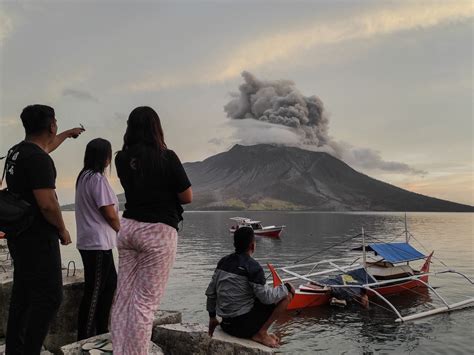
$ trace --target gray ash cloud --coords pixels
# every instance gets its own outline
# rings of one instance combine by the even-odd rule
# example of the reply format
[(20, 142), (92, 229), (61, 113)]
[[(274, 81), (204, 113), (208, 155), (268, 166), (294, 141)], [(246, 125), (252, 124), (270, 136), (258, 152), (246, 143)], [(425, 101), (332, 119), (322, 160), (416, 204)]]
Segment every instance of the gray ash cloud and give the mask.
[(363, 147), (355, 147), (348, 143), (337, 141), (329, 135), (329, 119), (322, 100), (315, 95), (305, 96), (297, 89), (294, 82), (289, 80), (261, 80), (245, 70), (242, 74), (244, 81), (239, 87), (239, 92), (231, 94), (231, 100), (223, 107), (229, 118), (240, 124), (236, 124), (235, 143), (241, 143), (246, 145), (271, 142), (288, 145), (296, 145), (307, 149), (327, 152), (339, 158), (356, 167), (369, 170), (379, 170), (397, 173), (406, 173), (422, 175), (426, 173), (401, 162), (386, 161), (381, 157), (380, 153), (372, 149)]

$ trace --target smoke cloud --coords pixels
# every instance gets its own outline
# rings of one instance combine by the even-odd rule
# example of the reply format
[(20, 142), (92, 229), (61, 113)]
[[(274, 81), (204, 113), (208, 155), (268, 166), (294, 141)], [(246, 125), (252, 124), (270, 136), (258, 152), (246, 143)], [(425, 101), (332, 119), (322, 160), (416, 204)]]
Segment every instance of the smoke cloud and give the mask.
[(414, 174), (425, 174), (425, 172), (415, 169), (404, 163), (387, 161), (381, 157), (380, 153), (369, 148), (357, 148), (347, 143), (334, 140), (329, 134), (329, 119), (321, 99), (316, 96), (305, 96), (295, 87), (295, 83), (289, 80), (260, 80), (250, 73), (245, 71), (241, 74), (245, 82), (239, 86), (239, 92), (231, 94), (232, 99), (223, 107), (228, 117), (232, 119), (236, 128), (236, 142), (244, 144), (272, 143), (299, 146), (306, 149), (327, 152), (353, 166), (365, 169)]
[(79, 100), (97, 102), (99, 102), (98, 98), (93, 95), (89, 92), (84, 90), (80, 90), (71, 88), (67, 88), (62, 91), (62, 95), (65, 96), (69, 96)]

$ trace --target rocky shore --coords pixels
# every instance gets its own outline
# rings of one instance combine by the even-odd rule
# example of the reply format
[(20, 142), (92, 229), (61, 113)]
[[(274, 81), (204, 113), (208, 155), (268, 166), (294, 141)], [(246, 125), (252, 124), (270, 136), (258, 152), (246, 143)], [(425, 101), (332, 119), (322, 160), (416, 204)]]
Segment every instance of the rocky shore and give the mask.
[[(192, 323), (182, 323), (182, 314), (178, 311), (158, 310), (155, 315), (152, 337), (150, 343), (149, 354), (181, 355), (186, 354), (211, 355), (230, 355), (234, 354), (255, 355), (273, 354), (274, 350), (252, 341), (240, 339), (227, 335), (218, 328), (212, 338), (207, 335), (207, 325)], [(63, 288), (64, 298), (56, 318), (53, 322), (44, 344), (45, 351), (41, 355), (52, 354), (82, 355), (81, 345), (90, 341), (90, 339), (76, 343), (76, 332), (78, 305), (82, 297), (84, 283), (82, 270), (78, 270), (74, 275), (65, 270), (63, 274)], [(4, 341), (12, 283), (12, 270), (0, 272), (0, 355), (4, 354)], [(111, 334), (103, 334), (93, 338), (104, 339), (109, 338)]]

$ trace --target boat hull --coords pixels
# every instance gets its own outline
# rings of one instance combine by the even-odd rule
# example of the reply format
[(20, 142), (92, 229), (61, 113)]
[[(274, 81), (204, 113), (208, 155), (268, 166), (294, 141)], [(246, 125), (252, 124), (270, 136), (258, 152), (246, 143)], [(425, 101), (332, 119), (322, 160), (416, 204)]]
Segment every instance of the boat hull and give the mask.
[[(284, 227), (275, 227), (277, 228), (272, 228), (256, 230), (254, 228), (254, 234), (257, 236), (261, 236), (273, 238), (279, 238), (281, 235), (283, 228)], [(232, 234), (235, 233), (236, 229), (232, 228), (229, 230)]]
[[(301, 292), (297, 290), (294, 297), (286, 309), (291, 310), (314, 307), (328, 304), (330, 303), (331, 295), (330, 291), (328, 292), (315, 293), (307, 292)], [(427, 286), (417, 280), (412, 280), (392, 285), (374, 288), (378, 293), (384, 296), (392, 295), (402, 293), (418, 287), (425, 287)], [(428, 282), (428, 275), (420, 277), (421, 280), (426, 283)], [(376, 298), (375, 293), (368, 291), (367, 293), (370, 298)]]
[(288, 306), (286, 310), (294, 310), (319, 306), (329, 304), (331, 297), (330, 292), (318, 294), (309, 293), (297, 291), (294, 297)]

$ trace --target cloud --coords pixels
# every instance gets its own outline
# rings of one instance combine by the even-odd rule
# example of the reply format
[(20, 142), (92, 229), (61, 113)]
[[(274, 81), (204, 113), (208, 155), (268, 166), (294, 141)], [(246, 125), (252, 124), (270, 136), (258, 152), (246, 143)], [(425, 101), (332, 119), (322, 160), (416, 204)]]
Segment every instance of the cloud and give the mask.
[(0, 46), (2, 46), (7, 37), (8, 37), (13, 30), (13, 21), (11, 17), (7, 14), (5, 10), (0, 7)]
[(471, 2), (465, 1), (458, 3), (447, 1), (442, 3), (419, 4), (407, 3), (394, 8), (374, 10), (355, 17), (334, 22), (326, 23), (320, 23), (310, 26), (305, 26), (300, 29), (258, 38), (237, 48), (229, 54), (229, 58), (222, 70), (215, 73), (215, 81), (221, 81), (238, 76), (242, 70), (255, 68), (276, 60), (298, 55), (299, 51), (309, 49), (319, 45), (336, 44), (344, 41), (364, 39), (419, 28), (427, 28), (442, 24), (464, 20), (473, 17), (474, 9)]
[(384, 160), (379, 152), (369, 148), (361, 148), (353, 147), (346, 143), (342, 142), (338, 142), (339, 146), (344, 146), (345, 148), (341, 150), (343, 160), (350, 165), (366, 170), (379, 170), (387, 172), (400, 173), (405, 173), (424, 176), (428, 172), (414, 168), (405, 163)]
[(121, 112), (115, 112), (113, 117), (114, 119), (115, 120), (121, 122), (126, 122), (129, 116)]
[(253, 70), (257, 68), (276, 61), (299, 56), (302, 52), (319, 46), (330, 45), (352, 40), (359, 40), (388, 35), (403, 31), (429, 28), (435, 26), (463, 21), (474, 17), (474, 8), (470, 1), (452, 2), (454, 1), (413, 3), (409, 1), (371, 10), (341, 19), (329, 19), (315, 23), (306, 24), (290, 29), (286, 28), (272, 33), (266, 33), (244, 43), (236, 43), (224, 58), (212, 58), (208, 61), (213, 64), (202, 68), (196, 68), (191, 72), (183, 69), (172, 75), (152, 75), (148, 73), (146, 78), (127, 85), (126, 89), (133, 91), (153, 91), (189, 85), (215, 83), (235, 78), (244, 70)]
[(417, 179), (411, 178), (405, 181), (395, 181), (396, 184), (402, 188), (422, 194), (469, 205), (474, 206), (474, 187), (473, 180), (474, 176), (472, 172), (468, 172), (462, 173), (458, 171), (453, 172), (438, 173), (434, 173), (431, 177), (427, 178), (426, 177)]
[(0, 119), (0, 127), (19, 127), (21, 124), (21, 120), (18, 118), (9, 117), (5, 117)]
[[(365, 170), (377, 170), (394, 173), (423, 175), (427, 173), (411, 167), (407, 164), (398, 162), (384, 160), (378, 151), (368, 148), (354, 147), (350, 144), (334, 140), (329, 134), (329, 119), (322, 101), (316, 95), (308, 96), (303, 95), (291, 80), (263, 80), (259, 79), (249, 72), (243, 71), (242, 76), (244, 81), (239, 87), (239, 92), (231, 94), (231, 100), (223, 107), (236, 130), (229, 141), (247, 145), (263, 143), (272, 143), (290, 146), (297, 146), (309, 150), (326, 152), (346, 162), (350, 165)], [(219, 141), (213, 141), (212, 144), (219, 144)]]
[(98, 98), (97, 98), (90, 93), (84, 90), (73, 89), (71, 88), (67, 88), (62, 91), (62, 95), (65, 96), (69, 96), (75, 98), (79, 100), (88, 101), (99, 102)]

